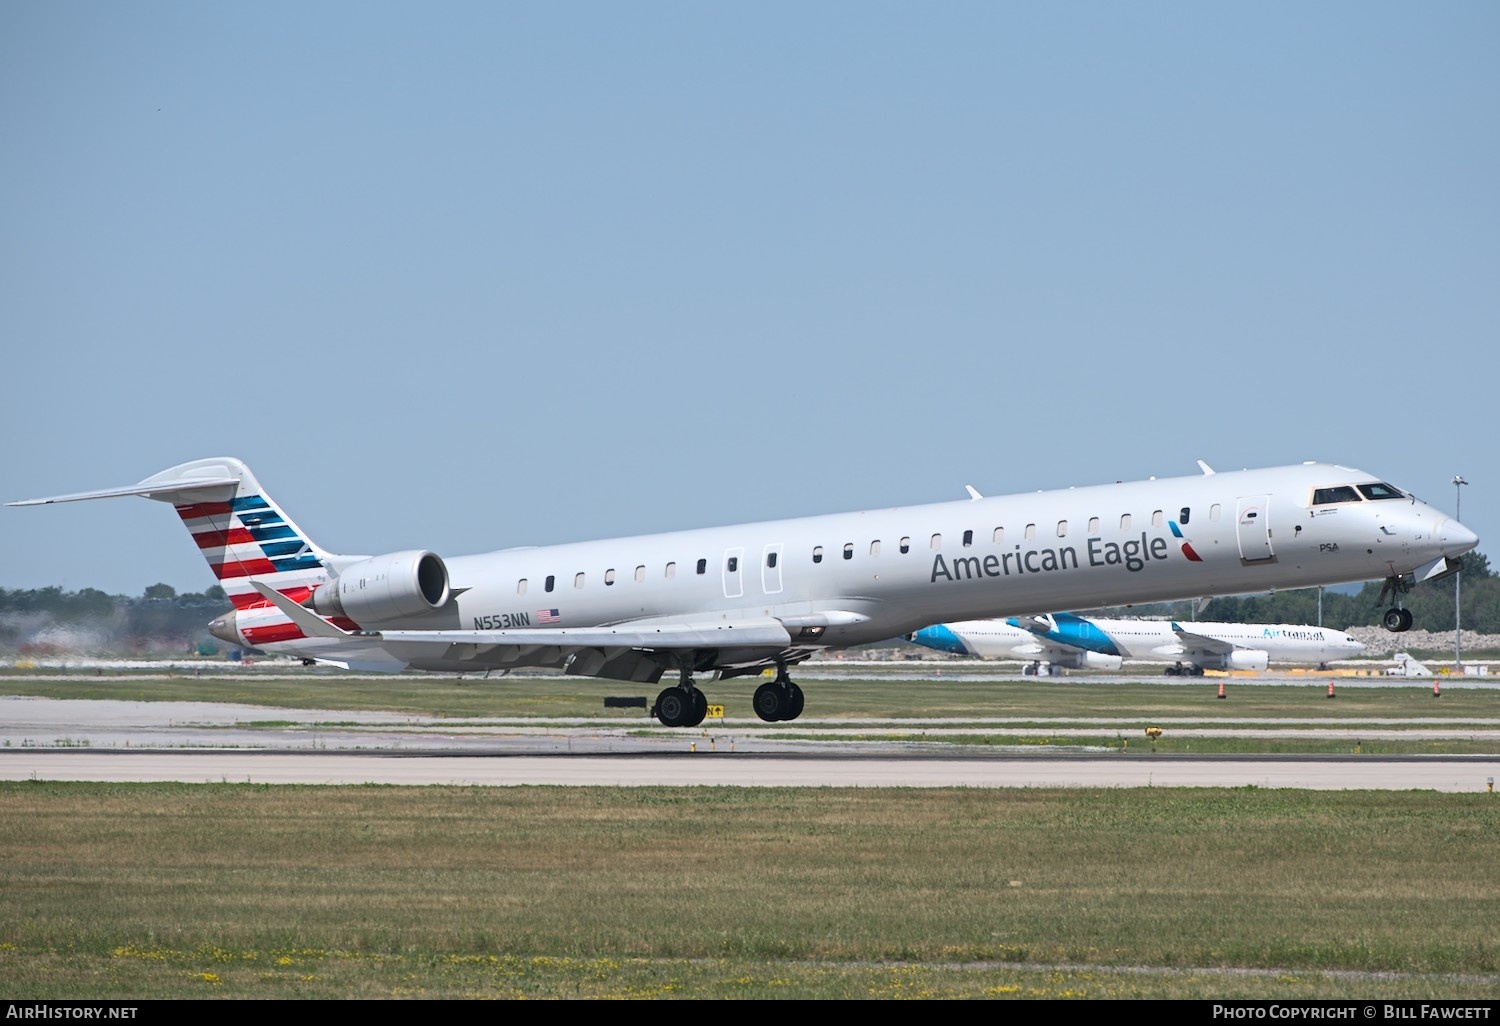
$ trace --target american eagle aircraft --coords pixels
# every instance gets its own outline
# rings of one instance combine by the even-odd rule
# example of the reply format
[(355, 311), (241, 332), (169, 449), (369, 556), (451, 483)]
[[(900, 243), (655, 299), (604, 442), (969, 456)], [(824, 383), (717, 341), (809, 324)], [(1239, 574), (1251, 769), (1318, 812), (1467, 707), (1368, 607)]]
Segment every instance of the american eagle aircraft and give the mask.
[(1352, 658), (1366, 647), (1345, 632), (1311, 625), (1189, 622), (1135, 618), (1098, 618), (1059, 613), (1044, 615), (959, 622), (930, 626), (906, 637), (913, 643), (938, 650), (990, 659), (1020, 658), (1032, 660), (1031, 672), (1038, 672), (1041, 661), (1060, 667), (1118, 669), (1125, 659), (1170, 660), (1166, 675), (1201, 675), (1205, 669), (1234, 670), (1266, 670), (1271, 662), (1325, 665), (1332, 660)]
[(1367, 472), (1324, 462), (1216, 474), (1200, 460), (1198, 475), (985, 498), (970, 486), (968, 500), (444, 557), (425, 549), (371, 556), (334, 554), (312, 543), (237, 458), (217, 457), (183, 463), (128, 486), (13, 503), (27, 505), (137, 495), (173, 504), (235, 607), (209, 625), (214, 635), (229, 642), (357, 670), (466, 672), (549, 666), (573, 674), (650, 683), (675, 670), (678, 682), (660, 691), (652, 713), (668, 726), (697, 726), (708, 708), (694, 674), (726, 678), (775, 672), (755, 689), (752, 708), (766, 722), (794, 720), (803, 710), (803, 694), (788, 670), (820, 650), (891, 639), (943, 621), (1383, 579), (1397, 601), (1386, 624), (1401, 630), (1412, 621), (1398, 600), (1416, 581), (1452, 574), (1478, 538), (1454, 519)]

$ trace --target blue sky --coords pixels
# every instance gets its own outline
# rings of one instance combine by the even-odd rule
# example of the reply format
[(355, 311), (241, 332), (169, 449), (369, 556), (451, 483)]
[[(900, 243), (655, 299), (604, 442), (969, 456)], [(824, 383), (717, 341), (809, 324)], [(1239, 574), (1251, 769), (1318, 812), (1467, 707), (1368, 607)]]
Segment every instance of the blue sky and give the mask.
[[(1467, 477), (1461, 513), (1486, 548), (1500, 530), (1493, 391), (1500, 317), (1500, 6), (1491, 2), (1262, 4), (1136, 3), (129, 3), (14, 0), (0, 6), (0, 319), (6, 387), (0, 407), (0, 498), (11, 500), (125, 484), (197, 456), (238, 455), (320, 545), (348, 553), (426, 547), (443, 554), (927, 501), (1136, 478), (1320, 459), (1360, 467), (1453, 511), (1456, 472)], [(0, 588), (202, 589), (215, 582), (166, 505), (129, 499), (0, 511)]]

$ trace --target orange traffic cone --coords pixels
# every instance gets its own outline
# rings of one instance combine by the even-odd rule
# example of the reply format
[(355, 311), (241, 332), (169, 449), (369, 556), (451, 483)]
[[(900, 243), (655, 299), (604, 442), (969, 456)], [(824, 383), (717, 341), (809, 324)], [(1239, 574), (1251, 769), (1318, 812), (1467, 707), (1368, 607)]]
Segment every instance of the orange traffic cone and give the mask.
[(1327, 696), (1328, 699), (1332, 699), (1336, 697), (1334, 683), (1331, 679), (1328, 683)]
[(1439, 683), (1435, 678), (1433, 686), (1433, 697), (1435, 698), (1440, 697), (1440, 692)]
[(1225, 686), (1223, 681), (1221, 680), (1218, 686), (1217, 699), (1226, 699)]

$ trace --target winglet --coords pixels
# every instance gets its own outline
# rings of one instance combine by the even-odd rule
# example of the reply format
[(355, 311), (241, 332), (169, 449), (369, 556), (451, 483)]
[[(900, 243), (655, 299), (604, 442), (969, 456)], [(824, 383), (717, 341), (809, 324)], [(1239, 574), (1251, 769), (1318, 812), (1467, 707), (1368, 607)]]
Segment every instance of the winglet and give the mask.
[(352, 632), (346, 631), (295, 602), (280, 592), (259, 580), (251, 579), (249, 583), (258, 592), (270, 601), (287, 616), (309, 637), (322, 637), (348, 639), (356, 637)]
[(1216, 473), (1204, 460), (1196, 460), (1198, 466), (1205, 476), (1210, 476)]
[(984, 498), (972, 485), (965, 484), (965, 488), (970, 497), (971, 501), (975, 501)]

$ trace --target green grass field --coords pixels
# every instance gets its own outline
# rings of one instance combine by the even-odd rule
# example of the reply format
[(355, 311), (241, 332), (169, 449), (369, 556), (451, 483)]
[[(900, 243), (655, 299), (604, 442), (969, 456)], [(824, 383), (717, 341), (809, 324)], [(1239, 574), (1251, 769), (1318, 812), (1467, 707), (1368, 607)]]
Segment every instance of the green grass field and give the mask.
[[(11, 782), (0, 788), (0, 994), (12, 999), (299, 998), (1320, 998), (1500, 998), (1500, 795), (1246, 789), (433, 788)], [(1179, 725), (1429, 722), (1459, 725), (1500, 722), (1497, 690), (1343, 687), (1331, 702), (1324, 682), (1278, 687), (1184, 685), (926, 681), (810, 681), (807, 723), (762, 725), (786, 734), (816, 732), (829, 720), (878, 736), (921, 736), (920, 718), (942, 716), (975, 726), (971, 743), (1045, 742), (1052, 727), (1106, 719), (1100, 738), (1138, 736), (1141, 723), (1166, 722), (1162, 751)], [(596, 681), (276, 679), (63, 675), (43, 680), (0, 677), (0, 692), (87, 698), (244, 702), (274, 708), (385, 709), (396, 715), (604, 717), (602, 697), (640, 690)], [(750, 725), (747, 687), (723, 684), (709, 694)]]
[(7, 839), (0, 867), (0, 992), (11, 998), (340, 997), (1348, 997), (1500, 997), (1500, 888), (1493, 875), (1500, 811), (1495, 795), (1242, 790), (1030, 790), (276, 787), (244, 785), (109, 785), (0, 783), (0, 827)]

